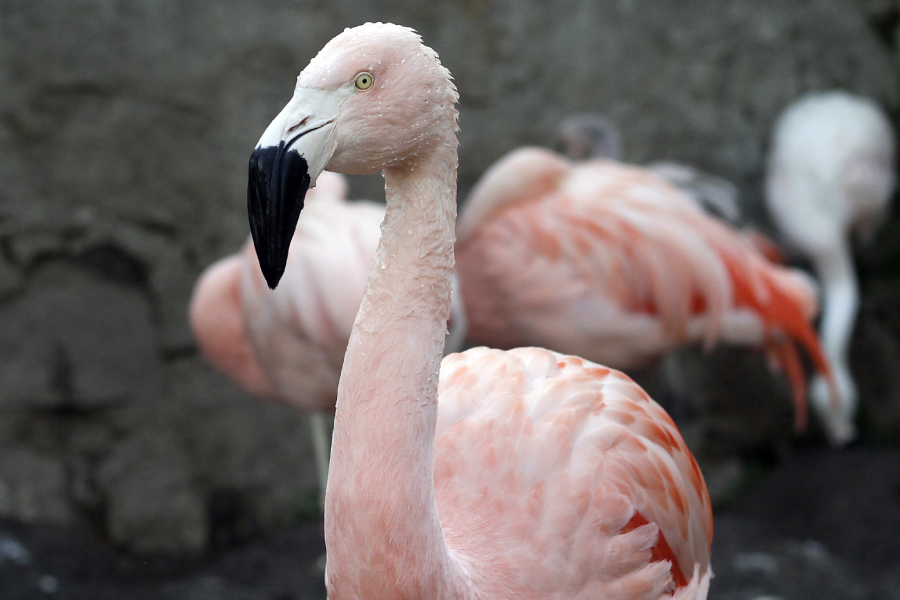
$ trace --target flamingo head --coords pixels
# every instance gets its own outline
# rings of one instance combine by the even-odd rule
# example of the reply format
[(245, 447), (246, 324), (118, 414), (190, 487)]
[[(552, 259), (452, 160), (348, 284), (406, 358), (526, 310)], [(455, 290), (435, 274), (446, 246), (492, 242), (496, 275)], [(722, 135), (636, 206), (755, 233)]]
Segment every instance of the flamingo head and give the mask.
[(290, 243), (307, 191), (324, 169), (351, 174), (366, 174), (415, 163), (418, 157), (452, 136), (456, 128), (456, 92), (448, 72), (440, 63), (435, 52), (422, 44), (420, 36), (411, 29), (391, 24), (369, 23), (344, 31), (329, 42), (299, 75), (293, 97), (264, 132), (250, 159), (248, 194), (248, 207), (251, 231), (262, 271), (269, 286), (274, 289), (284, 271)]

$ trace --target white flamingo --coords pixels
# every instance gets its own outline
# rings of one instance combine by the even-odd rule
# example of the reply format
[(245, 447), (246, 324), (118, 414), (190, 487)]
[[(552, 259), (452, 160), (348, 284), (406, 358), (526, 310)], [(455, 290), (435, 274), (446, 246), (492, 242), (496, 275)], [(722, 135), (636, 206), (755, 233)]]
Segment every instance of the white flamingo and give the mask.
[(811, 385), (811, 401), (823, 413), (832, 415), (826, 422), (826, 431), (834, 444), (846, 443), (855, 436), (854, 420), (857, 403), (857, 391), (849, 366), (849, 346), (859, 302), (859, 289), (851, 253), (851, 234), (870, 237), (885, 217), (895, 184), (894, 158), (895, 142), (890, 122), (873, 101), (844, 92), (835, 91), (808, 95), (786, 109), (775, 126), (767, 173), (766, 194), (769, 211), (786, 238), (809, 257), (823, 288), (824, 304), (820, 332), (825, 352), (833, 367), (841, 403), (835, 405), (823, 379), (816, 376)]

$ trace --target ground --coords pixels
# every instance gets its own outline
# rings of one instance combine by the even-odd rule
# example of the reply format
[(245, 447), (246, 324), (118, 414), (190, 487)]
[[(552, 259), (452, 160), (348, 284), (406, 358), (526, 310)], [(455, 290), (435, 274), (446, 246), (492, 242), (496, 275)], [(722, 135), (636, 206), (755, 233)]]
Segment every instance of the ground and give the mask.
[[(731, 503), (717, 510), (713, 560), (715, 575), (709, 597), (720, 600), (821, 600), (895, 600), (900, 597), (900, 449), (881, 450), (861, 446), (838, 452), (821, 447), (801, 449), (766, 471)], [(325, 598), (322, 574), (316, 563), (324, 551), (320, 523), (308, 523), (278, 535), (191, 560), (155, 559), (123, 555), (100, 545), (86, 533), (0, 521), (0, 598), (7, 600), (298, 600)]]
[(714, 579), (709, 597), (721, 600), (782, 599), (883, 600), (900, 599), (900, 451), (855, 448), (838, 453), (824, 449), (808, 450), (794, 456), (764, 476), (732, 504), (716, 513), (713, 552)]

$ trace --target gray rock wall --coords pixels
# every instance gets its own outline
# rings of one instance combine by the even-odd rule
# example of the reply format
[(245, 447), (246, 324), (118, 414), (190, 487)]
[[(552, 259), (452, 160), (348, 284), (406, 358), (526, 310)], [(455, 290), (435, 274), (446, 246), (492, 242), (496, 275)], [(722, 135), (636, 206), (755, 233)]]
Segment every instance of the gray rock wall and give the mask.
[[(464, 194), (489, 164), (521, 143), (548, 144), (558, 119), (574, 111), (600, 110), (622, 126), (628, 159), (640, 162), (668, 158), (695, 164), (739, 182), (751, 207), (757, 205), (768, 130), (780, 108), (803, 91), (838, 87), (873, 96), (895, 112), (899, 103), (897, 33), (900, 5), (884, 0), (720, 1), (582, 0), (397, 1), (79, 0), (0, 0), (0, 514), (34, 522), (88, 523), (114, 543), (141, 551), (198, 551), (215, 541), (281, 525), (291, 519), (314, 482), (304, 417), (284, 407), (266, 405), (237, 392), (199, 358), (186, 324), (186, 304), (196, 276), (210, 261), (235, 250), (247, 234), (244, 200), (248, 154), (268, 122), (290, 97), (295, 76), (318, 49), (342, 28), (371, 20), (396, 21), (416, 27), (454, 73), (461, 93), (461, 190)], [(872, 312), (889, 312), (900, 296), (893, 267), (900, 253), (882, 249), (868, 268), (879, 295)], [(355, 196), (380, 197), (382, 182), (376, 176), (353, 181)]]

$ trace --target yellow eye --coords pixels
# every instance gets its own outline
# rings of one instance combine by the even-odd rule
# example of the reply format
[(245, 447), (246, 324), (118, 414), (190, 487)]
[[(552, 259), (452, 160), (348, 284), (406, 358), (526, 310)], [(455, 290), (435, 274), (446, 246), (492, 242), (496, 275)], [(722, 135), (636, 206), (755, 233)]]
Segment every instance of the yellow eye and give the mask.
[(367, 90), (372, 86), (373, 82), (373, 76), (369, 73), (363, 72), (358, 74), (355, 80), (355, 85), (357, 89), (362, 90)]

